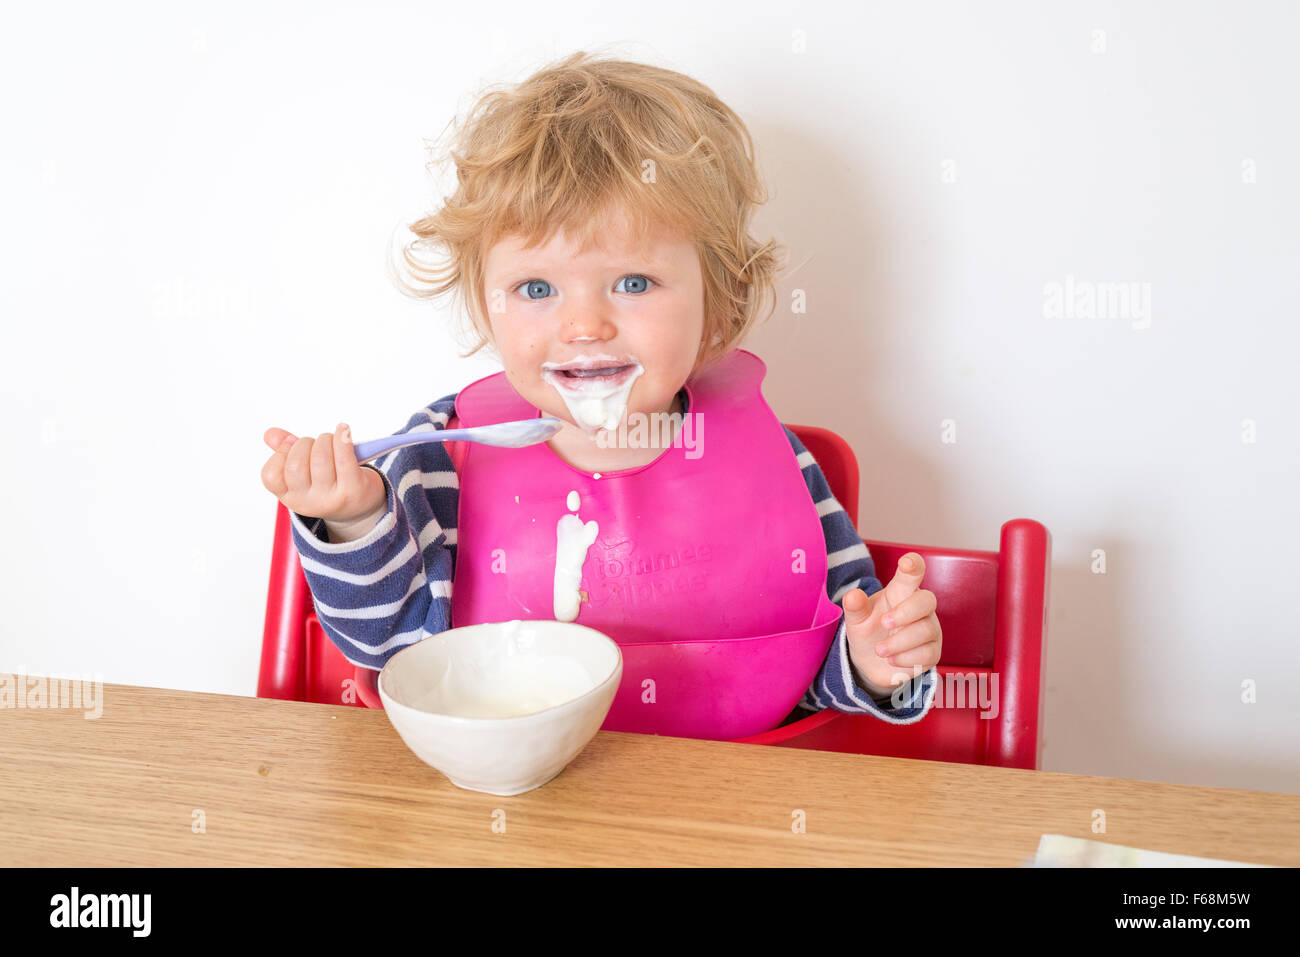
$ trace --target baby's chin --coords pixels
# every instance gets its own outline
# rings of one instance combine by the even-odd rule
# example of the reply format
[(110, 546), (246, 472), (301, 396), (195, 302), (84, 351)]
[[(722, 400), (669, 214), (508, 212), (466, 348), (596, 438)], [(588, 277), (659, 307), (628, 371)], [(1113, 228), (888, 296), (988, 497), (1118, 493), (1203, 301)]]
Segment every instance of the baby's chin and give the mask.
[[(569, 406), (553, 387), (549, 383), (539, 379), (532, 389), (532, 394), (525, 397), (530, 403), (541, 410), (543, 416), (553, 417), (581, 430), (581, 425), (575, 421)], [(668, 391), (665, 398), (654, 404), (645, 398), (646, 391), (640, 388), (642, 382), (634, 382), (628, 396), (624, 412), (624, 421), (633, 414), (649, 415), (674, 411), (676, 404), (676, 396), (681, 387)]]
[(567, 408), (552, 409), (542, 406), (542, 415), (554, 417), (565, 423), (562, 431), (577, 439), (582, 439), (594, 444), (600, 444), (600, 432), (605, 432), (606, 440), (623, 428), (630, 428), (639, 421), (659, 428), (655, 416), (681, 411), (675, 407), (675, 402), (671, 399), (661, 407), (654, 409), (637, 407), (629, 405), (621, 422), (611, 430), (592, 428), (585, 428), (574, 420)]

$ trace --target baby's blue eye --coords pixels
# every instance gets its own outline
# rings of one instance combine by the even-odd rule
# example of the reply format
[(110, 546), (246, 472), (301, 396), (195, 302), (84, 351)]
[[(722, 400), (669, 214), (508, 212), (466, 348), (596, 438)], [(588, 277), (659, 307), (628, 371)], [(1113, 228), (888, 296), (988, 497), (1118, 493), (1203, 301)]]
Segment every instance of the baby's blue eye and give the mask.
[[(520, 284), (516, 289), (522, 289), (526, 297), (534, 300), (547, 298), (555, 290), (546, 280), (529, 280)], [(645, 292), (653, 281), (643, 275), (633, 274), (621, 278), (615, 288), (616, 290), (631, 293), (640, 293)], [(628, 288), (619, 290), (618, 285), (629, 282)]]
[(521, 287), (526, 287), (525, 296), (531, 299), (547, 298), (551, 290), (550, 284), (543, 280), (532, 280), (521, 283)]
[(624, 276), (619, 282), (621, 283), (631, 279), (632, 287), (623, 291), (637, 293), (646, 291), (651, 280), (644, 276), (638, 275)]

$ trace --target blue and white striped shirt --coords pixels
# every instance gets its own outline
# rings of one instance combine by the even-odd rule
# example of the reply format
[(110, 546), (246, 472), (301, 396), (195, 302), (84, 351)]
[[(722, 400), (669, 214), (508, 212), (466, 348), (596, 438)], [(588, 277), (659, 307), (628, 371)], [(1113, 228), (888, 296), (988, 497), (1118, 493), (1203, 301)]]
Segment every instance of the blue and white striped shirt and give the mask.
[[(387, 513), (368, 534), (352, 542), (330, 544), (324, 520), (291, 513), (293, 537), (322, 629), (351, 663), (379, 670), (400, 649), (451, 627), (451, 591), (457, 548), (458, 477), (446, 447), (439, 442), (400, 448), (363, 467), (374, 468), (383, 478), (388, 498)], [(843, 618), (822, 668), (798, 705), (813, 712), (829, 707), (848, 712), (870, 713), (890, 723), (909, 724), (918, 720), (930, 709), (938, 679), (934, 668), (911, 679), (899, 697), (903, 704), (894, 708), (889, 690), (864, 690), (853, 679)], [(868, 551), (842, 506), (834, 499), (822, 470), (794, 434), (785, 430), (821, 519), (828, 555), (827, 594), (837, 605), (854, 586), (871, 595), (882, 589)], [(410, 417), (402, 433), (442, 430), (454, 413), (455, 393), (439, 399)], [(681, 390), (682, 410), (686, 411), (687, 393)]]

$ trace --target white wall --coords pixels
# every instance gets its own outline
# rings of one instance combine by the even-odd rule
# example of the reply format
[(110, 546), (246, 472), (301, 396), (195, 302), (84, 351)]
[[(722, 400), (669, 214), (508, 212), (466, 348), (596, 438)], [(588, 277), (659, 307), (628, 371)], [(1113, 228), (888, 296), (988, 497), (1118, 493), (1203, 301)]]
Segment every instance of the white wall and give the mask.
[[(851, 440), (864, 467), (862, 533), (869, 538), (993, 549), (1005, 519), (1036, 517), (1054, 536), (1044, 761), (1046, 769), (1300, 793), (1300, 673), (1290, 544), (1297, 522), (1297, 171), (1295, 7), (1283, 3), (790, 5), (763, 1), (721, 9), (692, 2), (615, 9), (600, 3), (440, 5), (79, 5), (8, 12), (0, 53), (7, 117), (1, 128), (3, 375), (5, 526), (0, 668), (99, 675), (106, 681), (253, 695), (275, 502), (258, 480), (270, 424), (313, 435), (347, 419), (359, 440), (397, 430), (413, 410), (494, 370), (490, 361), (458, 359), (450, 310), (400, 296), (385, 269), (391, 235), (435, 199), (422, 147), (484, 82), (519, 79), (556, 55), (597, 45), (699, 76), (750, 122), (774, 196), (758, 223), (806, 263), (782, 284), (783, 308), (748, 344), (770, 363), (767, 397), (785, 421), (826, 424)], [(1151, 311), (1135, 320), (1047, 317), (1044, 285), (1077, 281), (1145, 283)], [(807, 292), (807, 314), (790, 314), (792, 290)], [(1257, 703), (1241, 703), (1245, 680), (1257, 682)]]

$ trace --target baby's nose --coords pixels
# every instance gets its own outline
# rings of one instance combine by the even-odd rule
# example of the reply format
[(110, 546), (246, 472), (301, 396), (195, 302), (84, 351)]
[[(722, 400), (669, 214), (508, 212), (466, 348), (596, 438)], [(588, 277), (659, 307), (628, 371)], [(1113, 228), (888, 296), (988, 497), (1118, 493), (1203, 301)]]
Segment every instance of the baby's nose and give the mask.
[(566, 341), (575, 343), (584, 342), (598, 342), (608, 338), (613, 332), (613, 325), (603, 319), (588, 319), (573, 320), (565, 323), (563, 327), (563, 334)]
[(590, 304), (573, 305), (561, 318), (560, 316), (562, 333), (566, 342), (596, 342), (609, 338), (616, 330), (605, 311)]

